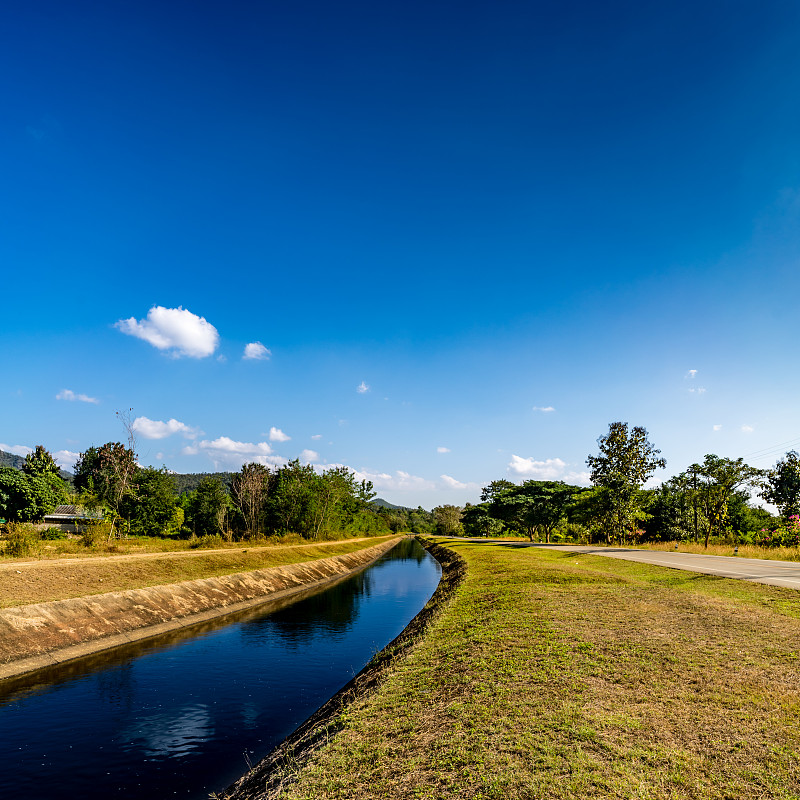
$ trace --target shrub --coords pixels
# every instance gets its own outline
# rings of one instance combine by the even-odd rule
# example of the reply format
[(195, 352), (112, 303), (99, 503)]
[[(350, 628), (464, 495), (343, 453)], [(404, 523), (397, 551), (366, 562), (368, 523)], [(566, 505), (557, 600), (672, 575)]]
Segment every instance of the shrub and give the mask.
[(8, 523), (6, 527), (7, 532), (5, 552), (5, 555), (12, 557), (22, 557), (35, 554), (40, 549), (40, 537), (34, 526), (23, 524)]
[(93, 548), (103, 544), (109, 540), (111, 533), (111, 523), (104, 521), (88, 521), (81, 535), (81, 544), (89, 548)]
[(40, 539), (49, 541), (58, 540), (64, 540), (68, 538), (68, 536), (66, 532), (57, 527), (53, 526), (43, 530), (40, 534)]
[(220, 548), (224, 546), (224, 539), (218, 534), (213, 535), (207, 534), (200, 537), (192, 537), (189, 541), (189, 547), (193, 549), (204, 548)]
[(800, 546), (800, 516), (796, 515), (792, 515), (772, 531), (763, 529), (756, 534), (754, 538), (755, 544), (765, 547), (796, 547)]

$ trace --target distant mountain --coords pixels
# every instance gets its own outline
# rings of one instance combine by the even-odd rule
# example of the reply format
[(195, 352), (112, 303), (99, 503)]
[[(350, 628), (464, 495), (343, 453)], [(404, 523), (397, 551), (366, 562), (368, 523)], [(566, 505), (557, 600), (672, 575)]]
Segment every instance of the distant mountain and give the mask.
[[(0, 467), (11, 467), (21, 471), (26, 459), (22, 456), (20, 456), (0, 450)], [(59, 471), (61, 478), (71, 484), (74, 477), (72, 473), (61, 468)]]
[(372, 505), (381, 507), (386, 508), (392, 510), (400, 510), (409, 511), (414, 509), (403, 506), (396, 505), (389, 502), (381, 498), (376, 498), (369, 502)]
[(20, 456), (0, 450), (0, 467), (12, 467), (16, 469), (21, 470), (25, 462), (24, 456)]

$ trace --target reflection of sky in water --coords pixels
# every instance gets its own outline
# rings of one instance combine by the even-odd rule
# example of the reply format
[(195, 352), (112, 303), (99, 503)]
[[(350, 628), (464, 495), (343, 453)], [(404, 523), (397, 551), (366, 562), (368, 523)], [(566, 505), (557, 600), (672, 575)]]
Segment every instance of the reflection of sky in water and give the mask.
[[(112, 652), (95, 662), (76, 662), (48, 672), (50, 683), (24, 682), (0, 703), (0, 795), (1, 800), (140, 800), (169, 797), (205, 800), (234, 781), (312, 713), (353, 676), (382, 647), (394, 638), (427, 601), (438, 583), (439, 567), (414, 541), (397, 546), (382, 562), (324, 592), (270, 614), (244, 615), (236, 621), (200, 629), (189, 639), (154, 640), (135, 656)], [(417, 559), (423, 551), (422, 570)]]
[(121, 731), (117, 740), (121, 747), (130, 751), (139, 751), (147, 757), (181, 757), (199, 748), (202, 743), (210, 739), (214, 732), (213, 724), (208, 706), (200, 704), (157, 714), (141, 717), (132, 726)]

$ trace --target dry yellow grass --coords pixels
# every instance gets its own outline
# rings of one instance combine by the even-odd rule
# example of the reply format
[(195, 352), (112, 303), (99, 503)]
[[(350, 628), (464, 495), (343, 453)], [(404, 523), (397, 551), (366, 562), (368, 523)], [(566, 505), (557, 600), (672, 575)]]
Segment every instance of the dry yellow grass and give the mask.
[(376, 537), (310, 545), (288, 546), (249, 546), (245, 544), (221, 550), (194, 550), (177, 552), (132, 554), (30, 561), (25, 559), (5, 560), (0, 564), (0, 607), (9, 607), (171, 583), (309, 561), (355, 551), (386, 540), (392, 537)]

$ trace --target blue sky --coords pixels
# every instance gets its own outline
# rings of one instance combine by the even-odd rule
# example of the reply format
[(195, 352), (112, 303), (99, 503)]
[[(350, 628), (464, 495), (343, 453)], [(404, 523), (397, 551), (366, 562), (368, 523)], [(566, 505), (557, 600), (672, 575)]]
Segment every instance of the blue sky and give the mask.
[(114, 411), (134, 409), (141, 462), (185, 472), (235, 468), (249, 460), (345, 464), (374, 481), (381, 497), (406, 505), (475, 502), (481, 486), (499, 477), (586, 480), (585, 459), (612, 420), (645, 426), (669, 463), (663, 478), (712, 452), (766, 466), (799, 441), (796, 300), (800, 284), (800, 6), (795, 2), (398, 2), (60, 3), (35, 1), (6, 8), (2, 30), (3, 115), (0, 119), (0, 250), (3, 308), (0, 318), (0, 448), (20, 452), (41, 442), (68, 464), (85, 447), (125, 437)]

